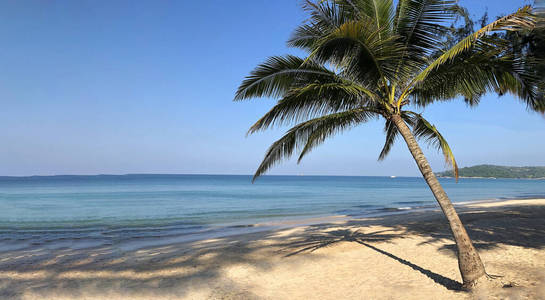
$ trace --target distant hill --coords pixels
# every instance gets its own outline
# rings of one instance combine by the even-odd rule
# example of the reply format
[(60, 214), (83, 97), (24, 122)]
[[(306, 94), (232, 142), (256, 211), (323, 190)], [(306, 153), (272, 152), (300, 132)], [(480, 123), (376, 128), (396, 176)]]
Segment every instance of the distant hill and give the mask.
[[(487, 165), (475, 165), (477, 166), (465, 167), (459, 169), (459, 177), (475, 177), (498, 178), (545, 178), (545, 167), (511, 167), (507, 166)], [(436, 173), (437, 177), (454, 177), (453, 171), (453, 170)]]

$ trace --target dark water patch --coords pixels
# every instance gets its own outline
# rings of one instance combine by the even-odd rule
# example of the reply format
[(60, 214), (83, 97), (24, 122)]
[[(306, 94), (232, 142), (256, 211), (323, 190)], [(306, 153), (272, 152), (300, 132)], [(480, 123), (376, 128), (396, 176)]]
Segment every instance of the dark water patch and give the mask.
[(394, 203), (394, 204), (407, 205), (416, 205), (421, 204), (430, 203), (430, 201), (421, 200), (419, 201), (399, 201)]
[(352, 207), (363, 208), (373, 208), (377, 207), (377, 205), (369, 204), (359, 204), (361, 205), (356, 205)]
[(253, 224), (241, 224), (239, 225), (234, 225), (228, 227), (230, 228), (250, 228), (256, 226)]

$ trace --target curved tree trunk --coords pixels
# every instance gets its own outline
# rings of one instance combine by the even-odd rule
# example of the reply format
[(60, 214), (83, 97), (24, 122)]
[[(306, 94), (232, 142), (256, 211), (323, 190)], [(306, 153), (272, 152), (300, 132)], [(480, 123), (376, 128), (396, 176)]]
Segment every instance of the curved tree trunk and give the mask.
[(395, 124), (405, 141), (423, 176), (440, 206), (448, 221), (457, 246), (459, 268), (463, 279), (463, 286), (470, 289), (476, 282), (480, 278), (486, 274), (484, 266), (463, 225), (450, 200), (437, 179), (410, 129), (399, 115), (394, 115), (390, 118)]

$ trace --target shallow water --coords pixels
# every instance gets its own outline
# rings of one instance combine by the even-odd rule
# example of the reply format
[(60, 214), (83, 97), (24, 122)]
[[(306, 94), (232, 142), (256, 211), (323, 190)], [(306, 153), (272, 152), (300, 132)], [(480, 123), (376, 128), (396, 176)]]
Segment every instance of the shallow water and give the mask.
[[(361, 216), (393, 213), (410, 210), (435, 207), (434, 199), (423, 179), (414, 177), (396, 177), (284, 176), (264, 176), (252, 185), (250, 176), (212, 175), (130, 175), (116, 176), (95, 176), (0, 177), (0, 250), (14, 249), (31, 245), (45, 247), (71, 247), (115, 244), (135, 240), (156, 239), (181, 241), (202, 237), (257, 230), (251, 224), (318, 216), (338, 215)], [(516, 198), (545, 197), (545, 180), (497, 179), (460, 179), (457, 184), (454, 179), (439, 179), (454, 202)]]

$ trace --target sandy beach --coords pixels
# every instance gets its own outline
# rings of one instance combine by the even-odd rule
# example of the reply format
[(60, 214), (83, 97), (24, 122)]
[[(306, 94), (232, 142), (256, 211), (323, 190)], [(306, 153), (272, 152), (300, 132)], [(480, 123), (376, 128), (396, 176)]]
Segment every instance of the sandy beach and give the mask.
[(83, 249), (33, 250), (2, 252), (0, 258), (0, 299), (507, 299), (545, 299), (545, 199), (528, 199), (486, 203), (458, 205), (457, 209), (480, 253), (489, 274), (500, 276), (496, 281), (505, 287), (493, 289), (483, 288), (471, 293), (458, 291), (461, 280), (448, 227), (439, 210), (423, 211), (384, 217), (332, 221), (327, 223), (286, 228), (186, 243), (165, 245), (124, 252), (112, 246)]

